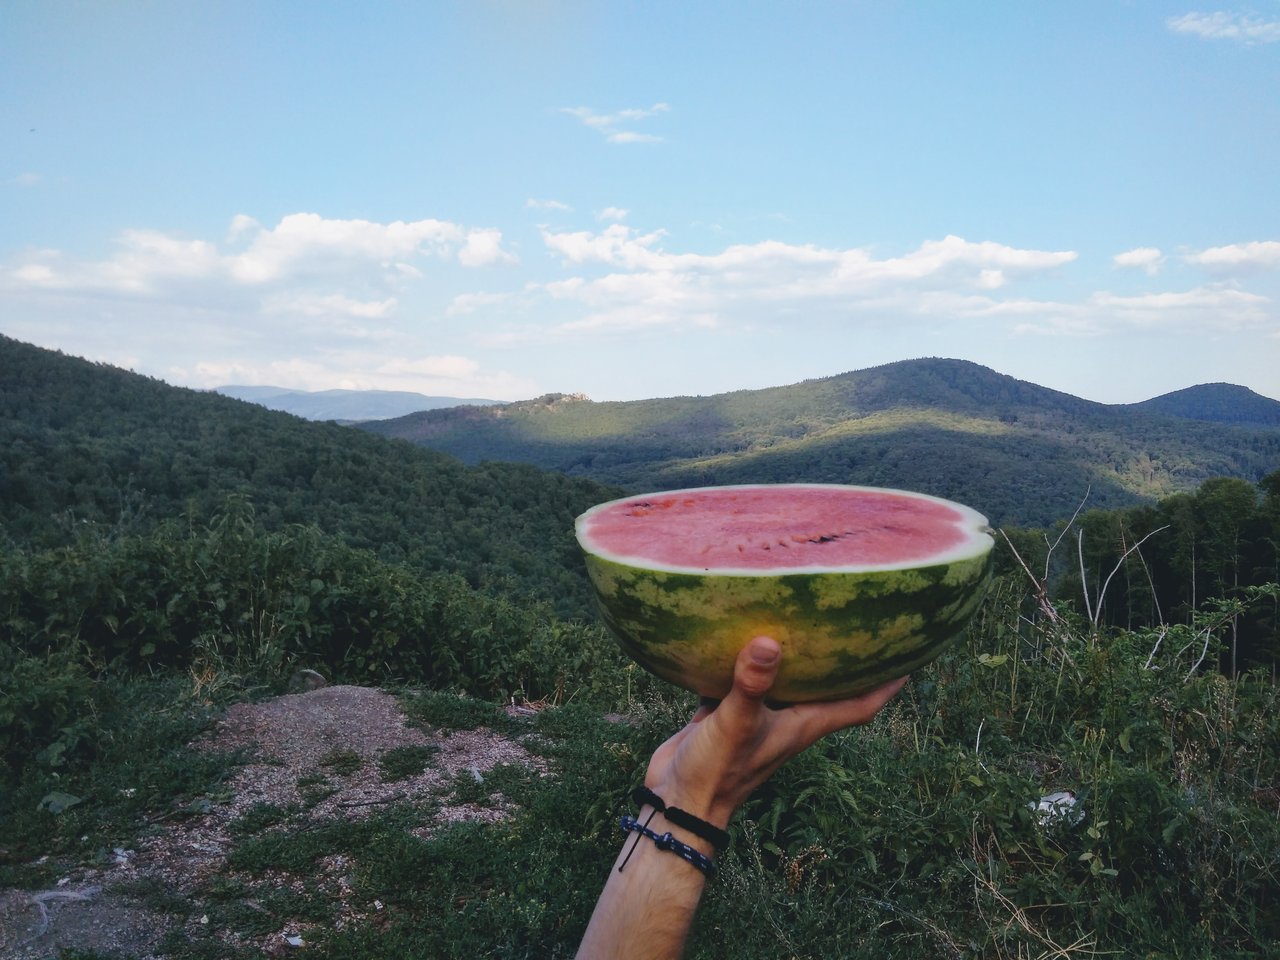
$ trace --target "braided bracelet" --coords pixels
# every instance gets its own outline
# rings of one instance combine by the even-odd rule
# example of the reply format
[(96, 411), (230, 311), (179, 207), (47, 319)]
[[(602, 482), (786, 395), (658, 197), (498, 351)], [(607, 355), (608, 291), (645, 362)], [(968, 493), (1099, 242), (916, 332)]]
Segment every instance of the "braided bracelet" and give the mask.
[(633, 801), (640, 805), (649, 804), (656, 810), (662, 813), (669, 822), (690, 832), (711, 844), (717, 852), (723, 852), (729, 844), (729, 836), (727, 832), (677, 807), (668, 807), (660, 796), (642, 784), (632, 792)]
[[(633, 831), (652, 840), (658, 849), (674, 853), (687, 861), (709, 878), (713, 878), (715, 874), (715, 865), (712, 859), (699, 851), (675, 839), (671, 833), (659, 834), (639, 822), (636, 818), (624, 815), (620, 818), (619, 825), (621, 829), (628, 832)], [(620, 873), (626, 863), (625, 859), (623, 863), (618, 869)]]

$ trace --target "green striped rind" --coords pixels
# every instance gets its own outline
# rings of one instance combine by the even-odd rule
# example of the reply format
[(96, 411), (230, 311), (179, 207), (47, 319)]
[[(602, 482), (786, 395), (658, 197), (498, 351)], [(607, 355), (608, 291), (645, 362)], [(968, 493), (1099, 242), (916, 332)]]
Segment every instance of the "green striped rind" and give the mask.
[(782, 667), (769, 699), (784, 702), (836, 699), (864, 692), (931, 662), (958, 636), (981, 604), (990, 575), (991, 542), (975, 556), (946, 563), (890, 571), (798, 573), (767, 575), (672, 573), (619, 563), (586, 551), (586, 563), (607, 625), (628, 654), (655, 675), (705, 696), (722, 697), (729, 691), (736, 654), (753, 636), (769, 635), (782, 644)]

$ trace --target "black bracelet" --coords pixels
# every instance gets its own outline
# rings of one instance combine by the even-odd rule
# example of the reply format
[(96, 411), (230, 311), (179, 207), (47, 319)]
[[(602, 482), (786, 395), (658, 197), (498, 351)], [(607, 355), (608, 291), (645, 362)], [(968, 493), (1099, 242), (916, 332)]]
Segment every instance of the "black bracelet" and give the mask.
[(663, 815), (669, 822), (690, 832), (711, 844), (717, 852), (723, 852), (729, 845), (729, 836), (727, 832), (677, 807), (668, 807), (660, 796), (642, 784), (632, 792), (633, 801), (641, 805), (648, 804)]
[[(700, 871), (710, 879), (714, 877), (716, 869), (712, 859), (699, 851), (675, 839), (671, 833), (659, 834), (639, 822), (636, 818), (624, 815), (620, 818), (619, 825), (621, 829), (628, 832), (633, 831), (652, 840), (659, 850), (672, 852), (684, 859)], [(618, 868), (620, 873), (626, 861)]]

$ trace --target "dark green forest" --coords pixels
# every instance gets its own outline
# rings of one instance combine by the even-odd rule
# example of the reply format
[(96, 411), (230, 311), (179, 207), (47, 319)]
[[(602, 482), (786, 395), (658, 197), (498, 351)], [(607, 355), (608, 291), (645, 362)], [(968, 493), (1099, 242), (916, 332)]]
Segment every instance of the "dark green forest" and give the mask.
[(230, 495), (250, 499), (257, 523), (268, 532), (294, 525), (310, 525), (350, 546), (372, 551), (383, 561), (460, 574), (474, 587), (502, 586), (503, 591), (545, 599), (562, 614), (581, 616), (591, 608), (572, 533), (572, 520), (590, 505), (619, 495), (615, 488), (515, 464), (491, 463), (467, 468), (453, 458), (404, 443), (387, 442), (337, 425), (310, 422), (215, 394), (176, 388), (155, 380), (0, 338), (0, 535), (8, 544), (56, 547), (75, 542), (81, 527), (110, 530), (114, 536), (150, 531), (157, 523), (183, 518), (197, 525), (219, 514)]
[[(305, 808), (254, 809), (232, 825), (239, 842), (226, 874), (208, 881), (193, 904), (145, 890), (187, 933), (166, 941), (165, 957), (256, 957), (255, 934), (303, 925), (310, 955), (334, 958), (571, 957), (618, 839), (611, 824), (653, 749), (689, 717), (691, 698), (635, 670), (597, 623), (572, 534), (573, 517), (620, 488), (526, 464), (475, 463), (350, 428), (316, 423), (0, 339), (0, 889), (52, 887), (66, 872), (109, 864), (112, 851), (177, 818), (200, 817), (227, 801), (224, 785), (240, 758), (214, 758), (186, 746), (230, 703), (283, 693), (298, 667), (398, 692), (406, 711), (438, 731), (482, 726), (525, 738), (551, 773), (502, 769), (484, 786), (465, 776), (453, 789), (507, 805), (512, 817), (421, 834), (424, 812), (402, 803), (363, 820), (309, 821)], [(996, 581), (978, 620), (869, 727), (830, 737), (786, 766), (745, 805), (693, 936), (690, 957), (722, 957), (728, 930), (738, 957), (1183, 957), (1198, 960), (1275, 956), (1280, 938), (1280, 713), (1275, 680), (1280, 643), (1280, 454), (1263, 409), (1213, 409), (1181, 397), (1182, 414), (1127, 412), (1149, 435), (1140, 445), (1097, 406), (997, 377), (977, 397), (962, 368), (938, 367), (914, 395), (935, 405), (933, 427), (890, 409), (836, 423), (841, 405), (907, 389), (893, 372), (814, 383), (832, 406), (820, 431), (787, 388), (771, 396), (767, 416), (796, 432), (766, 448), (756, 435), (698, 482), (735, 478), (728, 464), (813, 459), (838, 431), (875, 439), (876, 482), (948, 494), (1003, 520)], [(693, 399), (648, 448), (643, 431), (611, 480), (679, 479), (689, 467), (658, 458), (641, 474), (644, 450), (694, 449), (705, 425), (704, 463), (720, 456), (726, 412)], [(585, 405), (615, 418), (597, 447), (568, 420), (576, 455), (621, 456), (623, 437), (654, 410), (560, 398), (537, 403), (540, 418)], [(320, 861), (337, 855), (350, 860), (353, 896), (384, 907), (342, 927), (331, 922), (334, 905), (311, 880)], [(1046, 820), (1035, 807), (1042, 795), (1066, 788), (1080, 800), (1080, 816)], [(1064, 476), (1060, 459), (1086, 448), (1113, 458), (1112, 482), (1093, 460)], [(987, 492), (1042, 474), (1042, 506), (1024, 486), (993, 505)], [(982, 448), (949, 473), (946, 459), (966, 444)], [(1148, 487), (1128, 480), (1144, 456)], [(1026, 446), (1032, 423), (1046, 447)], [(529, 704), (521, 720), (500, 707)], [(281, 876), (301, 893), (279, 896)]]

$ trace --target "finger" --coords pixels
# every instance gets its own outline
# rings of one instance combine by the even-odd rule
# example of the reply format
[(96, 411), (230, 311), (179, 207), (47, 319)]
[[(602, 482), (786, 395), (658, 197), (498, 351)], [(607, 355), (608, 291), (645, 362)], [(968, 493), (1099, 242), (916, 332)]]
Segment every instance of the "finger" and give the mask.
[(717, 709), (715, 715), (727, 725), (726, 729), (747, 729), (753, 722), (754, 715), (763, 707), (763, 700), (774, 683), (781, 660), (780, 645), (772, 638), (760, 636), (753, 639), (740, 651), (735, 663), (734, 680), (730, 692)]
[(902, 688), (910, 677), (902, 677), (858, 696), (838, 701), (797, 705), (796, 710), (801, 712), (806, 737), (815, 740), (829, 733), (848, 727), (868, 723)]
[(751, 701), (761, 701), (772, 686), (777, 675), (781, 660), (781, 649), (779, 644), (770, 637), (761, 636), (752, 639), (739, 654), (735, 664), (734, 683), (731, 694), (737, 694)]

